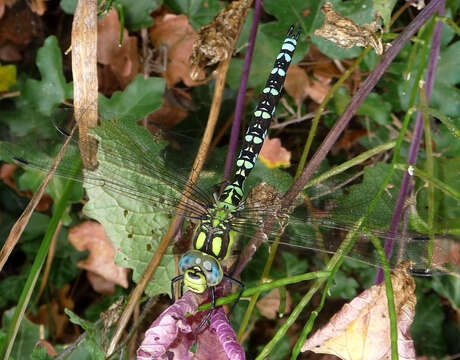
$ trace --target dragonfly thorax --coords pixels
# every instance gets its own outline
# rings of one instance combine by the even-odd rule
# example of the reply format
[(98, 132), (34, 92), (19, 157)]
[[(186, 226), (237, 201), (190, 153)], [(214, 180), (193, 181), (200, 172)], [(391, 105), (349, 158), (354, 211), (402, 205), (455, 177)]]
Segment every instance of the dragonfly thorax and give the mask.
[(219, 211), (208, 213), (206, 217), (202, 219), (196, 230), (196, 231), (193, 241), (193, 248), (197, 250), (213, 256), (214, 257), (219, 260), (223, 260), (227, 258), (231, 250), (234, 236), (233, 232), (231, 230), (231, 216), (225, 216)]

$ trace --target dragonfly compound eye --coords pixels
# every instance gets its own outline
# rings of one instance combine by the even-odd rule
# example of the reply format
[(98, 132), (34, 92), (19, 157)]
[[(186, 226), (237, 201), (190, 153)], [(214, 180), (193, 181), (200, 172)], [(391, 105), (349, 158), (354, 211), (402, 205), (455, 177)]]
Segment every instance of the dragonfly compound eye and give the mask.
[(210, 256), (205, 255), (204, 257), (203, 255), (203, 263), (201, 267), (206, 276), (207, 282), (209, 286), (213, 286), (217, 285), (221, 282), (223, 275), (223, 271), (219, 262), (214, 258)]
[(186, 272), (186, 270), (191, 268), (195, 266), (199, 266), (202, 260), (202, 253), (198, 251), (194, 250), (191, 250), (184, 254), (181, 258), (179, 262), (179, 269), (182, 274)]

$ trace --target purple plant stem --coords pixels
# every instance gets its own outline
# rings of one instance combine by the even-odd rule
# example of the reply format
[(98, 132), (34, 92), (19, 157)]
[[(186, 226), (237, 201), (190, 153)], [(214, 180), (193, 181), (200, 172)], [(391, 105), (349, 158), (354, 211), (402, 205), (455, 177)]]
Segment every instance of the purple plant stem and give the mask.
[(224, 179), (229, 181), (232, 173), (232, 169), (238, 142), (241, 120), (244, 105), (249, 73), (257, 32), (258, 25), (261, 13), (262, 5), (262, 0), (256, 0), (255, 5), (253, 19), (249, 37), (248, 45), (243, 65), (242, 74), (235, 107), (234, 120), (232, 126), (231, 135), (224, 170)]
[[(384, 54), (375, 68), (369, 75), (355, 94), (346, 108), (311, 159), (300, 175), (284, 196), (281, 202), (281, 210), (286, 211), (297, 197), (332, 147), (338, 139), (346, 127), (360, 105), (375, 86), (401, 49), (404, 45), (416, 32), (432, 15), (437, 10), (441, 0), (432, 0), (415, 18), (391, 44), (389, 48)], [(240, 259), (233, 276), (238, 276), (250, 260), (264, 238), (262, 234), (269, 233), (276, 220), (274, 216), (265, 221), (263, 228), (258, 230), (242, 252)]]
[[(398, 228), (404, 207), (405, 201), (411, 190), (411, 175), (406, 171), (403, 177), (399, 193), (390, 224), (390, 228), (388, 234), (385, 244), (385, 253), (387, 258), (390, 258), (393, 248)], [(429, 101), (434, 83), (436, 70), (440, 49), (442, 29), (443, 23), (439, 21), (435, 25), (433, 33), (432, 44), (430, 52), (428, 68), (426, 79), (426, 96)], [(416, 164), (418, 152), (420, 147), (421, 140), (423, 133), (422, 113), (418, 112), (415, 124), (413, 137), (411, 143), (408, 156), (408, 163), (412, 165)], [(444, 15), (445, 0), (440, 0), (437, 9), (440, 16)], [(380, 268), (377, 274), (375, 282), (377, 284), (383, 280), (383, 270)]]

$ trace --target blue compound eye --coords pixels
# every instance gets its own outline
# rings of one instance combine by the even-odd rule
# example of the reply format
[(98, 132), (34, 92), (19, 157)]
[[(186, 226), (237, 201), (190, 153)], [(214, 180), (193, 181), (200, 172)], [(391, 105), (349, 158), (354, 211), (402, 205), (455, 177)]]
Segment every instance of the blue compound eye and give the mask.
[(192, 266), (200, 265), (202, 261), (202, 256), (200, 252), (191, 250), (193, 251), (189, 251), (182, 256), (179, 262), (179, 269), (181, 273), (183, 273), (188, 269), (194, 267)]
[(206, 279), (209, 286), (215, 286), (219, 284), (221, 282), (223, 275), (222, 269), (220, 265), (216, 259), (210, 256), (203, 256), (203, 261), (201, 265), (201, 269), (202, 269), (206, 276)]

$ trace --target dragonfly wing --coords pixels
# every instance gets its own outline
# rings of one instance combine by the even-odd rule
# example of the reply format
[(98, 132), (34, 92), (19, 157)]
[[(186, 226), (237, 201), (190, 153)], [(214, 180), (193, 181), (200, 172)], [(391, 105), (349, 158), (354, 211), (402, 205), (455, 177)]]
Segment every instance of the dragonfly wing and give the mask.
[[(98, 150), (97, 148), (99, 165), (94, 171), (85, 170), (75, 174), (74, 170), (75, 162), (80, 155), (76, 139), (69, 147), (55, 173), (58, 176), (75, 180), (81, 182), (90, 187), (99, 187), (131, 199), (137, 200), (154, 208), (169, 213), (175, 213), (194, 218), (200, 218), (211, 198), (209, 192), (195, 187), (186, 186), (187, 177), (167, 166), (163, 160), (162, 155), (164, 144), (157, 144), (150, 138), (151, 144), (147, 147), (144, 142), (140, 144), (121, 127), (117, 123), (110, 121), (103, 121), (100, 128), (95, 131), (99, 139)], [(2, 147), (16, 163), (27, 168), (35, 169), (44, 172), (49, 170), (54, 160), (52, 157), (30, 150), (31, 146), (25, 145), (19, 146), (3, 142)], [(187, 200), (181, 203), (180, 199), (184, 192)]]
[[(278, 241), (283, 244), (293, 248), (309, 250), (329, 254), (334, 254), (338, 251), (342, 251), (342, 243), (349, 232), (356, 233), (352, 247), (347, 251), (346, 256), (372, 266), (378, 267), (382, 266), (382, 260), (379, 256), (374, 245), (373, 241), (377, 241), (383, 249), (387, 238), (388, 230), (383, 228), (378, 229), (365, 226), (357, 229), (357, 222), (340, 222), (331, 212), (317, 212), (315, 216), (307, 215), (300, 217), (278, 212), (273, 208), (269, 208), (264, 211), (255, 209), (245, 209), (243, 217), (236, 219), (233, 223), (234, 230), (240, 233), (251, 237), (255, 235), (259, 240), (271, 242)], [(401, 261), (410, 261), (414, 270), (420, 273), (426, 273), (435, 269), (445, 272), (454, 273), (458, 272), (455, 258), (448, 256), (449, 250), (454, 246), (458, 246), (458, 240), (452, 237), (436, 236), (432, 245), (429, 236), (413, 232), (409, 232), (403, 235), (399, 234), (395, 235), (395, 245), (389, 262), (390, 268), (395, 268)], [(274, 227), (267, 233), (257, 233), (268, 216), (275, 219)], [(433, 256), (429, 257), (430, 245), (433, 249)], [(255, 216), (258, 212), (260, 216)]]

